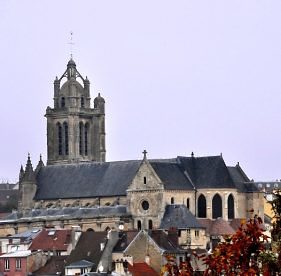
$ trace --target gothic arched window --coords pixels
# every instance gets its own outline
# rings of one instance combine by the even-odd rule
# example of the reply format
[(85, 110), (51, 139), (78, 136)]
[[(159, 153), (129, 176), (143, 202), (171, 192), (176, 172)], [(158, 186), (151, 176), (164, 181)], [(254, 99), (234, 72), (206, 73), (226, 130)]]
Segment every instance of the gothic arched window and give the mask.
[(58, 137), (57, 135), (58, 141), (58, 154), (61, 155), (62, 155), (62, 142), (63, 144), (62, 135), (62, 127), (60, 123), (58, 123), (57, 126), (57, 133)]
[(65, 155), (68, 155), (69, 153), (69, 146), (68, 131), (68, 125), (65, 121), (63, 124), (64, 132), (64, 144), (65, 148), (64, 149)]
[(218, 194), (217, 194), (213, 197), (212, 204), (212, 218), (215, 219), (221, 217), (222, 217), (222, 200), (220, 195)]
[(232, 194), (231, 193), (228, 197), (227, 205), (228, 207), (228, 219), (233, 219), (235, 217), (234, 204), (234, 198)]
[(186, 203), (187, 209), (191, 208), (190, 207), (190, 200), (191, 199), (187, 198)]
[(140, 220), (138, 220), (137, 223), (137, 229), (139, 232), (142, 228), (142, 225)]
[(204, 195), (202, 194), (201, 194), (198, 199), (198, 217), (201, 218), (206, 218), (206, 199)]
[(153, 222), (154, 221), (150, 220), (148, 222), (148, 229), (152, 229), (153, 227)]
[(83, 108), (85, 106), (84, 97), (81, 97), (81, 107)]
[(79, 154), (82, 155), (83, 155), (83, 124), (81, 121), (79, 124)]
[(87, 122), (84, 127), (84, 147), (85, 145), (84, 149), (84, 153), (86, 157), (88, 154), (88, 134), (89, 126)]
[(171, 204), (174, 204), (174, 197), (171, 197)]

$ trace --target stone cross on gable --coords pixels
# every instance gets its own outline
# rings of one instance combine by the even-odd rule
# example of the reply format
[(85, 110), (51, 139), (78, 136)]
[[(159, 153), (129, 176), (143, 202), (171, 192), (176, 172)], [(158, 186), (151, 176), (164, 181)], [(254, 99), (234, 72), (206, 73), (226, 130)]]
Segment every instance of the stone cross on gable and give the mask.
[(144, 156), (143, 155), (143, 159), (147, 159), (147, 151), (145, 150), (142, 152)]

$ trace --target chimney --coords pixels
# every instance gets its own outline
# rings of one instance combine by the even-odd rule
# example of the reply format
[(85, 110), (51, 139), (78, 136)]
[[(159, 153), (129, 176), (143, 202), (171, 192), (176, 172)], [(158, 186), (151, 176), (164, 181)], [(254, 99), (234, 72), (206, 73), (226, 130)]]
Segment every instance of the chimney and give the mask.
[(80, 237), (82, 232), (81, 233), (81, 229), (80, 226), (76, 225), (72, 226), (71, 227), (71, 237), (72, 249), (74, 249), (75, 248), (78, 241)]
[(100, 250), (102, 253), (103, 249), (104, 251), (105, 243), (100, 243)]

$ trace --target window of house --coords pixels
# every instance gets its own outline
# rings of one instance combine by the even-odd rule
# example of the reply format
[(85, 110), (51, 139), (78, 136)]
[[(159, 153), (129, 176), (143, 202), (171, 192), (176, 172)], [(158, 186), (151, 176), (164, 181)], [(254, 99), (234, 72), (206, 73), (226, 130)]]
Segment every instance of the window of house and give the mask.
[(147, 180), (145, 176), (143, 179), (144, 180), (144, 184), (147, 184)]
[(181, 230), (178, 230), (178, 237), (181, 237)]
[(9, 259), (5, 259), (5, 270), (9, 270), (10, 268), (10, 263)]
[(85, 104), (84, 99), (85, 98), (81, 97), (81, 107), (83, 108)]
[(171, 197), (171, 204), (174, 204), (174, 197)]
[(190, 207), (190, 200), (191, 199), (187, 198), (186, 203), (187, 209), (191, 208)]
[(16, 268), (17, 270), (21, 269), (21, 259), (16, 259)]
[(195, 230), (195, 237), (199, 237), (199, 230)]

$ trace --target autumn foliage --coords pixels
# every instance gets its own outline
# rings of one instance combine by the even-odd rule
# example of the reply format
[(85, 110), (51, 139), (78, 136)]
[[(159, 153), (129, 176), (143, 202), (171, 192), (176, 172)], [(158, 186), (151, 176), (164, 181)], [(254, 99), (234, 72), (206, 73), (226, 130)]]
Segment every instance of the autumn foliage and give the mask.
[(265, 251), (265, 247), (264, 244), (268, 237), (263, 233), (262, 222), (260, 218), (256, 217), (249, 220), (246, 224), (242, 224), (234, 235), (229, 238), (225, 237), (225, 241), (218, 244), (218, 245), (214, 250), (212, 254), (201, 257), (206, 265), (208, 267), (203, 275), (258, 275), (260, 268), (258, 262), (258, 257), (260, 253)]
[(187, 260), (179, 263), (181, 264), (177, 265), (175, 258), (172, 256), (166, 256), (166, 260), (167, 260), (166, 264), (162, 267), (160, 275), (163, 276), (168, 276), (172, 275), (177, 276), (189, 276), (193, 275), (193, 269), (190, 263), (190, 261), (188, 257), (185, 259)]

